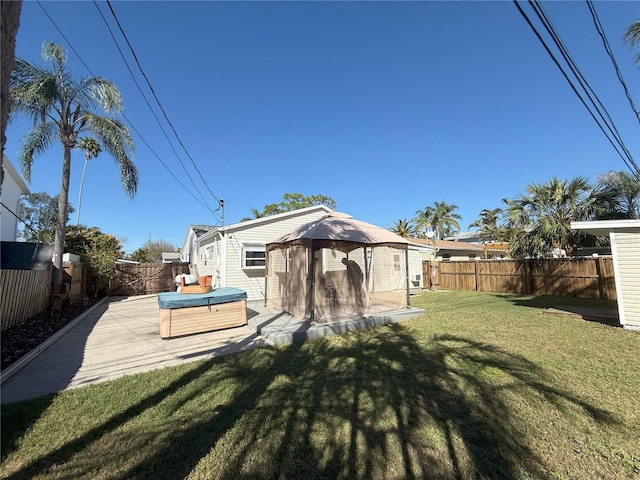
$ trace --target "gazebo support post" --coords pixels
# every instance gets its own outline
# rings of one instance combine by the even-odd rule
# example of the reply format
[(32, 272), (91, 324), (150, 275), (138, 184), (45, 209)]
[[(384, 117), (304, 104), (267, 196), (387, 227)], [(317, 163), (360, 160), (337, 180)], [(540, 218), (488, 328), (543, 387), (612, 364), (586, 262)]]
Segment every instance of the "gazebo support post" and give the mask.
[(410, 288), (409, 267), (409, 252), (407, 247), (405, 250), (405, 259), (406, 281), (406, 299), (407, 307), (411, 306), (410, 305)]

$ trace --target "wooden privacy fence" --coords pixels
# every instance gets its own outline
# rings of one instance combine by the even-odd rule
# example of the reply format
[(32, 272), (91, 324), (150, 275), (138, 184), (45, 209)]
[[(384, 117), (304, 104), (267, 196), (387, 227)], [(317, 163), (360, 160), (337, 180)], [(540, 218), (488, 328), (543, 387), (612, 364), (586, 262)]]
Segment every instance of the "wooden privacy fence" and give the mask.
[[(55, 267), (51, 266), (50, 270), (1, 269), (0, 274), (0, 331), (3, 331), (23, 321), (48, 309), (50, 304), (52, 272)], [(68, 295), (72, 301), (76, 298), (81, 297), (85, 294), (86, 268), (82, 263), (72, 263), (64, 262), (63, 267), (63, 283), (68, 285)]]
[[(435, 288), (446, 290), (468, 290), (507, 293), (567, 296), (616, 300), (615, 276), (611, 257), (583, 258), (510, 260), (483, 260), (439, 262), (435, 265)], [(433, 265), (424, 261), (423, 268), (424, 286), (430, 286)]]
[(189, 273), (189, 263), (145, 263), (143, 264), (116, 264), (115, 271), (115, 276), (111, 282), (109, 295), (114, 296), (126, 296), (152, 294), (171, 291), (175, 291), (176, 287), (175, 282), (175, 277), (183, 273)]
[(2, 269), (0, 273), (1, 304), (0, 325), (2, 331), (15, 325), (47, 309), (49, 301), (51, 270), (6, 270)]

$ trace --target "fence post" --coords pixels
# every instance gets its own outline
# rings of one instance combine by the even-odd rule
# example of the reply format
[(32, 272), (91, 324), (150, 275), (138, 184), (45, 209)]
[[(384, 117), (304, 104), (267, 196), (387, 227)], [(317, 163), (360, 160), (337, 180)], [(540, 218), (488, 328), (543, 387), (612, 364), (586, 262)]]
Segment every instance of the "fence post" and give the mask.
[(600, 299), (608, 299), (605, 293), (605, 287), (604, 289), (605, 284), (604, 271), (604, 260), (600, 257), (598, 257), (596, 263), (596, 272), (598, 277), (597, 282), (598, 280), (598, 291)]
[(478, 286), (479, 282), (478, 275), (478, 262), (476, 261), (474, 261), (474, 291), (478, 291)]

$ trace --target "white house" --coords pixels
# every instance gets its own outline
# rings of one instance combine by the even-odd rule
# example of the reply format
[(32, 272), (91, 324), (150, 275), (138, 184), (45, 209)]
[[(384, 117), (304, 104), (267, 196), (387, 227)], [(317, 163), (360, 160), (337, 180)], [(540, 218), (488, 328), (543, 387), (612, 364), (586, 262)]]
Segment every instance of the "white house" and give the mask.
[[(265, 300), (265, 277), (266, 255), (265, 245), (271, 239), (302, 225), (319, 219), (334, 211), (325, 205), (318, 205), (284, 213), (246, 221), (222, 227), (190, 226), (181, 251), (181, 259), (189, 264), (200, 275), (211, 275), (214, 288), (228, 286), (235, 287), (246, 291), (248, 300)], [(421, 254), (418, 249), (422, 246), (416, 245), (409, 249), (411, 289), (422, 289), (422, 265)]]
[(611, 245), (614, 269), (619, 319), (621, 325), (625, 328), (640, 329), (640, 218), (630, 220), (614, 220), (571, 222), (571, 228), (594, 236), (609, 236)]
[(0, 213), (0, 240), (5, 241), (16, 241), (17, 237), (17, 232), (18, 220), (17, 218), (20, 196), (31, 193), (29, 189), (7, 157), (3, 155), (3, 160), (2, 167), (4, 170), (4, 177), (1, 189), (1, 197), (2, 201)]

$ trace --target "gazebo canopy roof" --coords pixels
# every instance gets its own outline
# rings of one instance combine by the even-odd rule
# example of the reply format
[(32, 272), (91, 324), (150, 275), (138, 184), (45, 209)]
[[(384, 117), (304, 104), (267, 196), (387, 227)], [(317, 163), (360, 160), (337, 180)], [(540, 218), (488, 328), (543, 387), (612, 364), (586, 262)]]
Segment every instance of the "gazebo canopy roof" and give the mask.
[(353, 219), (350, 215), (334, 212), (319, 219), (300, 226), (284, 234), (270, 240), (266, 245), (267, 250), (272, 250), (290, 244), (302, 244), (323, 247), (330, 247), (345, 248), (349, 250), (363, 246), (388, 246), (400, 249), (407, 249), (408, 241), (393, 232), (371, 224)]

